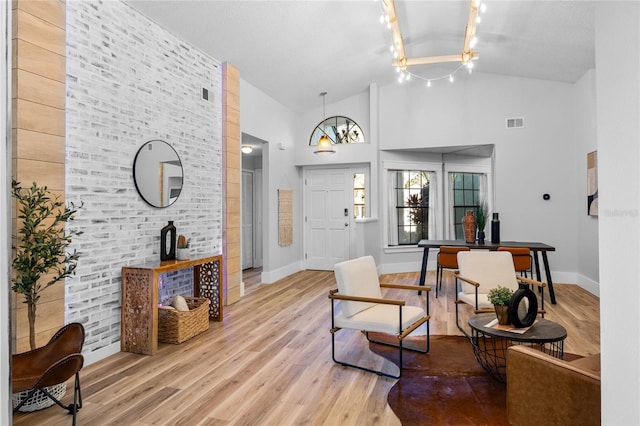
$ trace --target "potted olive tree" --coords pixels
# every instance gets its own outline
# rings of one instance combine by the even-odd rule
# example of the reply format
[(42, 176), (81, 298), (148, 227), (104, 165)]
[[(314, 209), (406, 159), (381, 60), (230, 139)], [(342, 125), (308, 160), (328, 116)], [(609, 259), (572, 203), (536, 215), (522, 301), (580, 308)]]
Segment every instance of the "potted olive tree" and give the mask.
[(36, 349), (35, 332), (36, 308), (42, 291), (61, 280), (74, 274), (80, 254), (75, 249), (72, 254), (66, 250), (75, 235), (81, 235), (81, 231), (65, 229), (65, 223), (74, 219), (74, 215), (83, 205), (76, 206), (72, 201), (67, 205), (44, 186), (40, 187), (34, 182), (30, 188), (22, 188), (19, 182), (12, 180), (12, 194), (17, 202), (17, 213), (18, 225), (14, 243), (12, 290), (24, 296), (28, 315), (30, 348)]
[(513, 295), (513, 291), (509, 288), (501, 286), (490, 289), (488, 293), (488, 298), (489, 302), (493, 304), (495, 309), (499, 324), (504, 325), (510, 324), (509, 316), (508, 311), (509, 304)]

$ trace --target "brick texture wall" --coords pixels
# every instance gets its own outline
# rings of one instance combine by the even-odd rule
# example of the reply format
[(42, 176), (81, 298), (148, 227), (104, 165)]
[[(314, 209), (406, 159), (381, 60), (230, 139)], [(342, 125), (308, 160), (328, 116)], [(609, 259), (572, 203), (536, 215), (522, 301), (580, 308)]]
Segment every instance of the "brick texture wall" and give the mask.
[[(160, 229), (173, 219), (178, 233), (191, 238), (192, 255), (222, 253), (223, 222), (221, 83), (221, 64), (161, 28), (125, 4), (117, 1), (87, 2), (67, 2), (66, 194), (68, 201), (83, 201), (84, 205), (73, 224), (85, 232), (73, 244), (82, 253), (76, 276), (66, 282), (65, 307), (66, 321), (82, 321), (87, 331), (85, 351), (95, 351), (120, 341), (121, 267), (159, 259)], [(178, 200), (168, 208), (158, 209), (147, 205), (136, 192), (132, 172), (133, 161), (139, 146), (151, 139), (161, 139), (171, 144), (180, 156), (184, 172), (184, 185)], [(209, 100), (202, 99), (203, 88), (208, 90)]]

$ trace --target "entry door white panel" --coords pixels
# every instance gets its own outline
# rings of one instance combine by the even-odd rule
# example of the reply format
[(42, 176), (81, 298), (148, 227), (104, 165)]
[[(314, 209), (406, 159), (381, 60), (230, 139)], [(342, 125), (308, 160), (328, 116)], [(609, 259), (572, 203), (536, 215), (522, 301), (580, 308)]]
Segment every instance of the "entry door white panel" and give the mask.
[(262, 174), (262, 169), (256, 169), (254, 173), (253, 190), (254, 198), (253, 197), (254, 206), (253, 212), (254, 210), (253, 248), (254, 246), (253, 255), (253, 268), (263, 267), (263, 224), (262, 220), (263, 216), (262, 212), (263, 207)]
[(248, 171), (243, 171), (242, 174), (242, 269), (247, 269), (253, 267), (253, 173)]
[(307, 269), (332, 270), (335, 263), (349, 259), (350, 205), (350, 199), (352, 192), (351, 172), (347, 169), (326, 169), (324, 170), (308, 170), (306, 174), (305, 218), (306, 242), (306, 265)]

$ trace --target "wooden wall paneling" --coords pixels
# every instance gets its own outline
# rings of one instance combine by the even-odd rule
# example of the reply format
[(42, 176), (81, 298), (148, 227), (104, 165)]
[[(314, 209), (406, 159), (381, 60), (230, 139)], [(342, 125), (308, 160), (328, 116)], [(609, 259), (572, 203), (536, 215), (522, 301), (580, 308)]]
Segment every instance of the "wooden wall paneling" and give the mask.
[(241, 270), (240, 247), (240, 211), (237, 207), (239, 202), (241, 173), (240, 148), (239, 69), (225, 62), (223, 66), (222, 88), (223, 126), (223, 161), (224, 165), (223, 182), (225, 193), (225, 201), (224, 222), (225, 230), (223, 240), (225, 269), (225, 304), (232, 304), (240, 299)]
[[(40, 185), (46, 185), (64, 200), (65, 178), (65, 105), (66, 5), (64, 1), (54, 0), (33, 1), (29, 0), (15, 0), (13, 4), (12, 24), (13, 32), (12, 48), (13, 68), (12, 79), (13, 93), (12, 106), (13, 148), (12, 169), (13, 177), (28, 187), (34, 180)], [(37, 306), (36, 339), (38, 346), (43, 345), (64, 323), (64, 283), (58, 283), (42, 293), (41, 299)], [(14, 294), (12, 302), (12, 335), (14, 350), (23, 351), (28, 349), (28, 323), (26, 317), (26, 306), (20, 302), (22, 297)], [(13, 230), (19, 225), (15, 215), (14, 202)]]
[[(18, 159), (16, 169), (14, 169), (14, 174), (23, 187), (28, 187), (35, 181), (39, 186), (46, 185), (49, 190), (64, 192), (64, 164), (24, 159)], [(63, 195), (60, 199), (64, 199)]]
[(65, 65), (65, 57), (23, 40), (14, 40), (13, 48), (14, 58), (13, 66), (22, 70), (27, 70), (35, 74), (55, 80), (64, 83), (66, 78)]
[(60, 136), (64, 136), (65, 132), (65, 111), (66, 110), (21, 99), (18, 97), (15, 101), (15, 107), (16, 115), (14, 118), (15, 128), (25, 129)]
[(65, 162), (65, 138), (62, 136), (48, 134), (24, 129), (14, 129), (13, 137), (14, 147), (14, 155), (20, 159), (27, 159), (64, 164)]
[(64, 29), (66, 24), (66, 6), (65, 1), (55, 0), (49, 0), (45, 1), (41, 0), (33, 1), (35, 0), (18, 0), (17, 3), (19, 9), (43, 20), (59, 28)]
[(18, 68), (13, 74), (13, 90), (20, 94), (21, 99), (48, 106), (64, 110), (65, 106), (65, 83), (61, 82), (27, 71)]
[(48, 22), (41, 17), (33, 15), (20, 8), (26, 3), (53, 3), (50, 1), (45, 0), (36, 2), (22, 1), (17, 2), (19, 5), (14, 16), (14, 33), (18, 35), (18, 38), (24, 40), (58, 54), (64, 56), (66, 52), (66, 46), (65, 42), (66, 32), (64, 27), (59, 27)]

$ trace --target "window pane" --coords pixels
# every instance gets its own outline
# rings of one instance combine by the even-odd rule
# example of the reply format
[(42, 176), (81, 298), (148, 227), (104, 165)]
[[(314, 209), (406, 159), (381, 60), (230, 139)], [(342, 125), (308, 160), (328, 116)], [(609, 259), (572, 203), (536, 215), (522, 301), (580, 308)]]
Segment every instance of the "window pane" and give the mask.
[(395, 202), (397, 218), (397, 228), (398, 244), (402, 245), (417, 244), (419, 240), (428, 238), (428, 216), (429, 194), (429, 183), (428, 172), (413, 170), (399, 170), (394, 173)]
[(472, 190), (465, 190), (464, 193), (464, 205), (467, 206), (474, 206), (474, 191)]
[(474, 174), (472, 175), (473, 181), (473, 189), (479, 189), (479, 176), (478, 174)]
[(462, 220), (467, 210), (472, 210), (476, 211), (480, 203), (480, 181), (483, 174), (471, 173), (451, 173), (450, 174), (450, 181), (454, 187), (451, 188), (454, 194), (453, 201), (453, 208), (455, 239), (464, 239)]
[(354, 188), (365, 188), (365, 174), (363, 173), (355, 173), (354, 176)]

